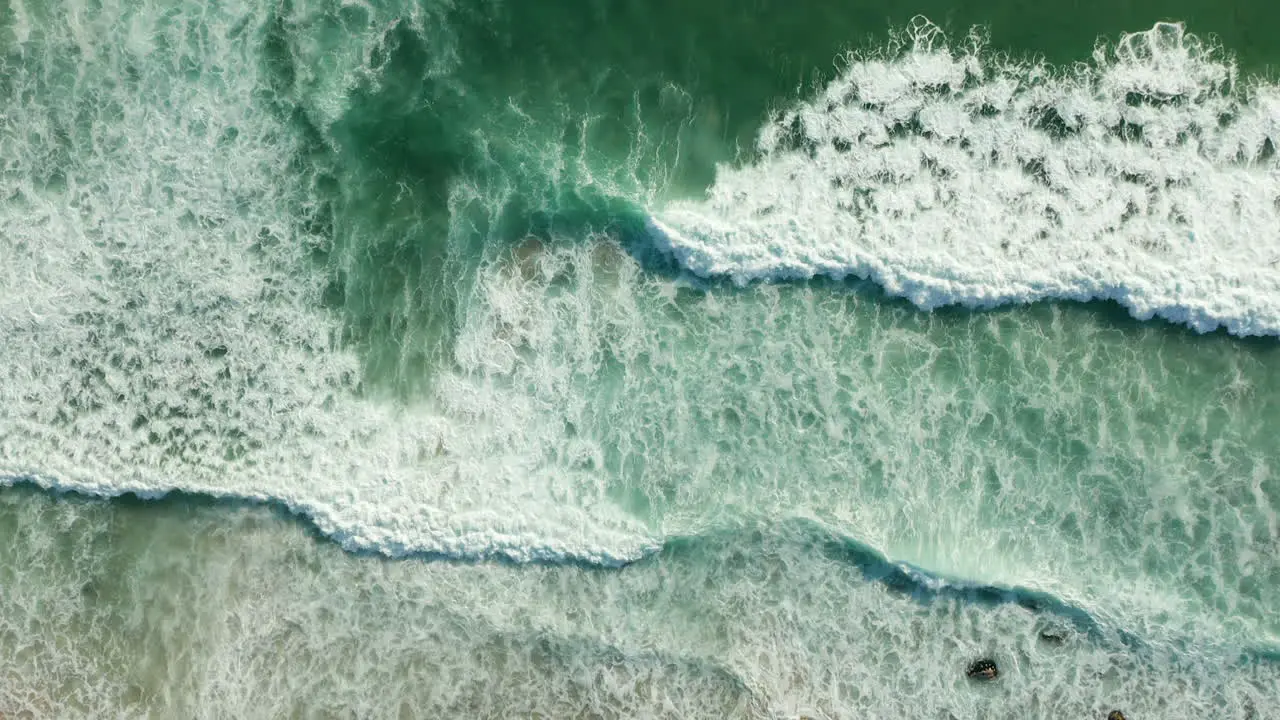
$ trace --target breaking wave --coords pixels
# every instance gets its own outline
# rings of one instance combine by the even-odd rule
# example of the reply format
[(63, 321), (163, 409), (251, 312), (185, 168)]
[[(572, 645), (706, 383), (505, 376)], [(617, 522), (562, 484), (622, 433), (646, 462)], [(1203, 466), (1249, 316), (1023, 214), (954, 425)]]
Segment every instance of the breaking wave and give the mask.
[(1158, 316), (1205, 332), (1221, 328), (1238, 335), (1277, 335), (1280, 326), (1280, 86), (1240, 78), (1233, 61), (1175, 24), (1163, 23), (1096, 48), (1091, 61), (1064, 68), (989, 53), (978, 36), (950, 45), (936, 26), (920, 19), (895, 45), (870, 55), (852, 56), (822, 93), (778, 115), (759, 132), (758, 160), (743, 167), (722, 167), (706, 200), (677, 202), (652, 214), (654, 240), (697, 276), (728, 276), (739, 282), (851, 276), (870, 279), (925, 310), (951, 304), (980, 308), (1046, 299), (1116, 300), (1140, 320)]

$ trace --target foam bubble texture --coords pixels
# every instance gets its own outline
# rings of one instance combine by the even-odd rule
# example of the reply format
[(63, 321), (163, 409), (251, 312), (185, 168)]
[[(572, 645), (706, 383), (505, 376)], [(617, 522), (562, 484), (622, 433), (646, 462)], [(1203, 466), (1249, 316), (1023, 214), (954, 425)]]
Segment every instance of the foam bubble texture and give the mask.
[[(1276, 699), (1277, 668), (1207, 652), (1127, 645), (1116, 633), (1078, 633), (1047, 614), (1012, 605), (987, 606), (945, 599), (925, 604), (866, 579), (816, 537), (749, 526), (723, 537), (673, 544), (650, 561), (618, 572), (597, 572), (576, 567), (368, 561), (319, 542), (265, 511), (165, 503), (143, 507), (66, 502), (31, 492), (0, 495), (0, 550), (6, 593), (0, 595), (0, 637), (6, 649), (0, 668), (0, 711), (11, 717), (331, 717), (594, 717), (841, 718), (872, 717), (1090, 718), (1120, 707), (1130, 716), (1177, 720), (1207, 717), (1266, 718)], [(966, 681), (963, 670), (972, 657), (995, 656), (1002, 678), (991, 686)]]
[(1280, 335), (1280, 87), (1239, 79), (1233, 63), (1176, 24), (1164, 23), (1097, 49), (1089, 62), (1062, 69), (987, 52), (977, 39), (949, 46), (935, 26), (921, 20), (902, 38), (901, 49), (849, 58), (843, 70), (818, 95), (779, 115), (760, 131), (757, 160), (744, 167), (722, 166), (706, 200), (673, 203), (654, 212), (652, 233), (686, 268), (699, 275), (747, 280), (858, 276), (925, 309), (952, 304), (981, 307), (1051, 298), (1116, 300), (1142, 320), (1157, 316), (1207, 332), (1220, 327), (1239, 335)]
[(557, 466), (590, 473), (608, 496), (668, 534), (700, 534), (745, 518), (809, 517), (902, 560), (954, 577), (1042, 589), (1150, 636), (1188, 633), (1205, 642), (1273, 643), (1277, 635), (1270, 590), (1280, 578), (1280, 566), (1269, 549), (1280, 535), (1280, 487), (1275, 483), (1275, 447), (1264, 429), (1275, 408), (1273, 346), (1243, 345), (1223, 337), (1190, 338), (1161, 326), (1120, 327), (1091, 308), (1050, 307), (990, 314), (924, 314), (828, 284), (689, 291), (674, 280), (646, 273), (605, 238), (590, 246), (566, 243), (510, 263), (499, 260), (481, 270), (455, 352), (472, 377), (451, 380), (451, 396), (472, 398), (477, 375), (517, 407), (538, 408), (528, 451)]
[[(584, 491), (564, 502), (583, 482), (523, 452), (534, 407), (484, 386), (443, 408), (403, 407), (362, 392), (360, 357), (339, 342), (343, 322), (320, 303), (332, 239), (323, 229), (322, 165), (312, 165), (306, 135), (263, 96), (272, 87), (286, 106), (294, 87), (319, 107), (340, 97), (347, 81), (318, 82), (289, 68), (305, 66), (328, 45), (308, 39), (333, 33), (332, 14), (299, 8), (283, 19), (258, 6), (230, 2), (175, 15), (156, 4), (113, 5), (90, 17), (70, 5), (41, 8), (30, 24), (6, 28), (24, 41), (4, 55), (0, 130), (0, 424), (0, 477), (107, 495), (133, 492), (152, 497), (176, 488), (218, 496), (276, 500), (314, 519), (319, 528), (352, 549), (480, 556), (499, 552), (521, 560), (575, 557), (611, 565), (640, 556), (654, 543), (642, 525)], [(359, 16), (373, 45), (387, 32), (388, 17)], [(501, 408), (484, 422), (459, 423), (485, 409)]]

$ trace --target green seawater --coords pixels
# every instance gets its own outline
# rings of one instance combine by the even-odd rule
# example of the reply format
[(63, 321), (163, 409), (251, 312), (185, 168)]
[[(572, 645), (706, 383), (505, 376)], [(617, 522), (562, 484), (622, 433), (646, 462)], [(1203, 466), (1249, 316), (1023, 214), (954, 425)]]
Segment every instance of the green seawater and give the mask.
[[(985, 3), (368, 2), (10, 2), (0, 8), (0, 480), (0, 717), (1099, 718), (1118, 708), (1131, 718), (1280, 718), (1280, 343), (1135, 319), (1116, 304), (1054, 302), (926, 312), (854, 278), (747, 284), (693, 277), (653, 246), (647, 216), (676, 201), (698, 201), (727, 171), (762, 161), (755, 139), (774, 113), (815, 97), (856, 52), (901, 63), (917, 15), (935, 21), (956, 48), (983, 37), (983, 56), (1089, 64), (1097, 44), (1179, 20), (1239, 70), (1241, 106), (1263, 109), (1280, 53), (1269, 34), (1280, 12), (1271, 2)], [(1266, 179), (1279, 174), (1274, 123), (1268, 141), (1240, 165)], [(983, 656), (1001, 665), (996, 683), (971, 682), (964, 669)], [(1280, 247), (1274, 228), (1258, 226), (1255, 243)]]

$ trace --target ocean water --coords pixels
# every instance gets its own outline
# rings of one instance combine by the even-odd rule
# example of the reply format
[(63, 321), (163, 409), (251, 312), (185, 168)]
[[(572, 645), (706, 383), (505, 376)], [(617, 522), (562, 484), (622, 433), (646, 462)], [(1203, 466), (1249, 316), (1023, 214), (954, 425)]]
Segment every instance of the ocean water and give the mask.
[[(588, 2), (12, 0), (0, 10), (0, 713), (3, 717), (1076, 718), (1280, 718), (1280, 95), (1271, 3), (968, 4)], [(997, 682), (970, 682), (964, 669), (980, 656), (1000, 663)]]

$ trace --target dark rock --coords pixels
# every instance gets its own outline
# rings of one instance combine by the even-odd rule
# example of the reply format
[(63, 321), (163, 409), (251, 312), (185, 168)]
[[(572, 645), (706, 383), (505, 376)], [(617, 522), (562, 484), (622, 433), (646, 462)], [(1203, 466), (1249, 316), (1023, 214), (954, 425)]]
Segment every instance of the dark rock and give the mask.
[(1127, 720), (1125, 715), (1121, 711), (1117, 710), (1113, 710), (1107, 715), (1107, 720)]
[(966, 674), (971, 678), (987, 681), (996, 679), (998, 676), (998, 668), (994, 660), (984, 658), (973, 662), (969, 667)]
[(1059, 628), (1047, 628), (1039, 631), (1039, 638), (1048, 643), (1058, 645), (1065, 643), (1068, 637), (1067, 631)]

